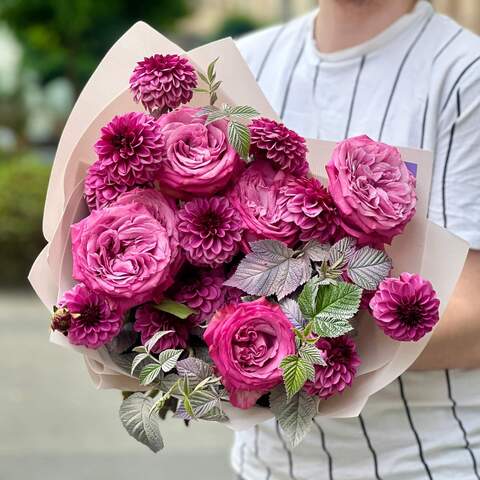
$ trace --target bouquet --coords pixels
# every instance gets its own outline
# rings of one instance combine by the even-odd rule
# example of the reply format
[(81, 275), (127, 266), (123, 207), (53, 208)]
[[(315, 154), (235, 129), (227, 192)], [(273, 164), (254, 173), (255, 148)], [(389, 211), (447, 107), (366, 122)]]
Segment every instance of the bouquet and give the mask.
[(305, 139), (281, 123), (261, 93), (230, 39), (208, 45), (187, 54), (142, 22), (134, 26), (107, 55), (78, 100), (60, 142), (47, 197), (44, 228), (48, 244), (32, 268), (30, 280), (45, 304), (52, 308), (52, 340), (84, 354), (90, 375), (99, 387), (124, 390), (119, 416), (128, 433), (155, 451), (162, 449), (161, 420), (168, 412), (185, 421), (201, 420), (223, 422), (235, 428), (246, 428), (275, 415), (291, 445), (298, 445), (316, 415), (357, 416), (369, 396), (403, 372), (419, 355), (446, 304), (461, 269), (467, 248), (463, 242), (425, 220), (432, 161), (428, 153), (396, 148), (359, 135), (336, 144)]

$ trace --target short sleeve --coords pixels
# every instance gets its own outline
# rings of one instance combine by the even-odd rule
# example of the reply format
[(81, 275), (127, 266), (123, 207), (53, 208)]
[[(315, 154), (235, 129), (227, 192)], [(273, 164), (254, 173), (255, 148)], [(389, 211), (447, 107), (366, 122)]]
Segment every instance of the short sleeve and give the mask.
[(435, 154), (435, 171), (434, 178), (436, 194), (430, 205), (430, 218), (434, 221), (470, 243), (471, 249), (480, 249), (480, 60), (473, 59), (450, 85), (445, 87), (445, 91), (438, 105), (438, 124)]

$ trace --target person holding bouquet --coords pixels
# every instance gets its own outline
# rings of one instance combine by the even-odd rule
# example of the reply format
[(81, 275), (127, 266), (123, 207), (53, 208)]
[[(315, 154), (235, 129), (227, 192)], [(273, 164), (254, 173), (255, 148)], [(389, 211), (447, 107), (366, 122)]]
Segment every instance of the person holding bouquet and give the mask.
[[(248, 431), (237, 433), (231, 460), (238, 477), (245, 480), (362, 479), (480, 479), (480, 299), (476, 290), (480, 280), (480, 133), (480, 39), (451, 20), (435, 12), (431, 4), (424, 0), (319, 0), (319, 10), (285, 24), (251, 34), (240, 40), (238, 45), (257, 80), (284, 123), (304, 136), (335, 141), (362, 134), (381, 142), (434, 151), (434, 170), (428, 218), (469, 242), (471, 248), (463, 272), (447, 310), (427, 347), (409, 371), (372, 397), (359, 418), (337, 419), (315, 418), (315, 426), (297, 449), (290, 449), (276, 421), (263, 423)], [(345, 354), (348, 344), (337, 348), (333, 343), (328, 346), (331, 357)]]

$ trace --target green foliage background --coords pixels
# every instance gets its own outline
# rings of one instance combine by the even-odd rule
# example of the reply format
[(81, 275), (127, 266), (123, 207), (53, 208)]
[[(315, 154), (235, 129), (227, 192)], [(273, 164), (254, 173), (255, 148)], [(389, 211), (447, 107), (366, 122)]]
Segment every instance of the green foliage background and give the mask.
[(189, 13), (191, 4), (184, 0), (161, 0), (149, 1), (127, 0), (1, 0), (0, 5), (0, 17), (14, 32), (24, 47), (24, 57), (25, 65), (37, 71), (44, 82), (60, 76), (68, 78), (78, 93), (108, 48), (137, 20), (144, 20), (160, 30), (168, 33), (175, 25), (176, 21)]
[(0, 160), (0, 286), (13, 286), (24, 283), (33, 260), (40, 251), (45, 242), (43, 238), (41, 227), (43, 208), (50, 170), (49, 166), (40, 162), (32, 155), (14, 157), (7, 160)]

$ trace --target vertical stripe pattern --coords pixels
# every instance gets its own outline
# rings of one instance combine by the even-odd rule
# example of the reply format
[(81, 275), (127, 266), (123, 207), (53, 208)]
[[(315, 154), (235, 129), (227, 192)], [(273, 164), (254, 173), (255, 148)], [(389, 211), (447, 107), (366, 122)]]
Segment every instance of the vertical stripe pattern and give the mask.
[(368, 447), (372, 455), (374, 467), (374, 471), (376, 480), (382, 480), (382, 479), (379, 474), (378, 467), (378, 462), (377, 455), (375, 449), (374, 449), (367, 431), (364, 420), (361, 414), (360, 414), (358, 418), (359, 418), (360, 425)]
[(333, 473), (333, 461), (332, 456), (328, 449), (327, 450), (325, 434), (319, 423), (317, 422), (315, 418), (314, 417), (313, 421), (317, 428), (319, 432), (321, 441), (322, 449), (324, 452), (327, 458), (328, 466), (328, 480), (334, 480)]
[(285, 28), (285, 25), (284, 25), (278, 29), (278, 31), (274, 37), (267, 50), (264, 57), (263, 58), (258, 71), (256, 75), (256, 79), (257, 83), (259, 81), (261, 77), (268, 60), (278, 40)]
[(407, 50), (401, 62), (399, 67), (389, 96), (387, 102), (380, 129), (378, 137), (379, 141), (382, 139), (386, 122), (389, 113), (393, 98), (397, 88), (402, 72), (407, 61), (410, 55), (420, 39), (424, 33), (433, 16), (430, 16), (425, 22), (423, 26), (414, 39)]
[(453, 397), (451, 382), (450, 377), (450, 373), (448, 369), (445, 370), (447, 387), (448, 397), (452, 405), (452, 413), (454, 418), (457, 423), (459, 428), (461, 431), (465, 444), (465, 448), (468, 452), (472, 460), (473, 472), (477, 480), (480, 480), (480, 476), (479, 473), (476, 459), (469, 442), (467, 432), (463, 424), (458, 415), (457, 408), (457, 404)]
[(426, 473), (429, 480), (433, 480), (432, 474), (430, 469), (425, 459), (423, 449), (422, 443), (418, 433), (415, 427), (413, 420), (408, 403), (406, 397), (403, 384), (402, 377), (399, 377), (398, 380), (400, 391), (400, 395), (402, 399), (404, 406), (409, 425), (415, 438), (417, 444), (420, 460), (424, 468)]
[[(443, 226), (446, 229), (448, 224), (447, 219), (447, 194), (446, 187), (448, 167), (452, 150), (452, 147), (454, 139), (457, 121), (454, 121), (452, 124), (449, 137), (449, 141), (444, 164), (442, 178), (442, 204)], [(460, 116), (461, 112), (460, 95), (460, 89), (457, 92), (457, 120)]]
[(367, 56), (363, 55), (360, 60), (358, 69), (357, 74), (355, 78), (352, 94), (348, 115), (344, 138), (348, 138), (349, 134), (352, 117), (353, 112), (359, 83), (360, 78), (365, 62), (366, 57)]
[(275, 421), (275, 424), (277, 435), (281, 443), (283, 448), (287, 455), (289, 476), (291, 480), (297, 480), (294, 475), (293, 470), (293, 460), (292, 453), (288, 447), (285, 440), (282, 435), (278, 421)]

